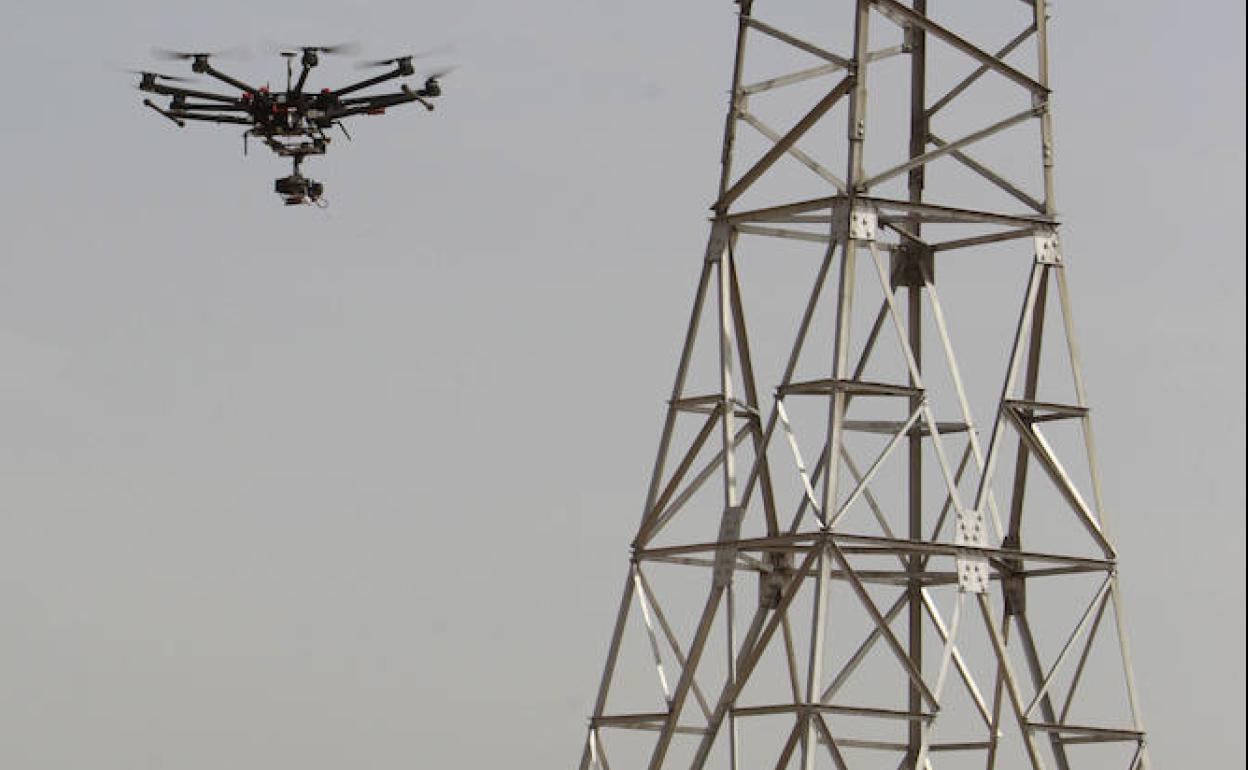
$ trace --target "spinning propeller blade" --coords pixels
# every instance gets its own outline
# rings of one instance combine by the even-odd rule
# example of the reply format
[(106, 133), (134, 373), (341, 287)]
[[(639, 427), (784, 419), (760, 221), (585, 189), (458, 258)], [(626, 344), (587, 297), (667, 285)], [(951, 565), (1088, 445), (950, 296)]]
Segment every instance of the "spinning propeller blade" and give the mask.
[(176, 82), (192, 82), (194, 78), (179, 76), (173, 76), (149, 70), (136, 69), (114, 64), (107, 64), (106, 67), (111, 70), (131, 75), (136, 75), (142, 77), (149, 77)]
[(332, 45), (322, 46), (305, 46), (300, 49), (307, 51), (309, 50), (332, 55), (351, 55), (358, 54), (361, 49), (361, 45), (357, 42), (352, 41), (350, 42), (344, 42)]
[(363, 61), (356, 64), (356, 68), (374, 68), (390, 66), (394, 66), (404, 59), (420, 59), (447, 52), (451, 50), (450, 46), (440, 46), (435, 48), (385, 59)]
[(358, 54), (362, 47), (357, 41), (348, 41), (330, 45), (281, 45), (271, 42), (267, 45), (270, 51), (285, 56), (297, 55), (301, 53), (315, 53), (331, 55), (351, 55)]
[(425, 75), (430, 80), (438, 80), (452, 73), (458, 69), (458, 66), (452, 65), (431, 72)]
[(131, 74), (146, 76), (150, 75), (155, 78), (165, 80), (177, 82), (191, 82), (195, 79), (181, 76), (173, 76), (156, 72), (136, 70), (126, 70)]
[(233, 60), (246, 60), (251, 58), (251, 51), (244, 46), (236, 46), (214, 52), (188, 52), (156, 47), (152, 48), (152, 53), (155, 58), (166, 60), (191, 60), (199, 57), (228, 59)]

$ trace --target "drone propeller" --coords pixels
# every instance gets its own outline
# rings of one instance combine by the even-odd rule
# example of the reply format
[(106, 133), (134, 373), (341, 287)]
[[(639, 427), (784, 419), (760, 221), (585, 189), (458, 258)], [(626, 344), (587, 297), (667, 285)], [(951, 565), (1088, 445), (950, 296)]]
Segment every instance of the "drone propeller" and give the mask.
[(219, 58), (237, 60), (245, 60), (251, 58), (251, 51), (242, 45), (229, 48), (214, 52), (194, 52), (180, 51), (156, 47), (152, 49), (153, 56), (158, 59), (169, 60), (193, 60), (199, 58)]
[(355, 66), (359, 69), (377, 68), (397, 65), (404, 57), (379, 60), (373, 60), (357, 62)]
[(356, 67), (361, 69), (394, 66), (398, 65), (401, 61), (406, 60), (425, 58), (435, 55), (447, 52), (451, 49), (448, 45), (400, 56), (385, 59), (364, 61), (356, 63)]
[(322, 46), (303, 46), (299, 49), (305, 52), (311, 52), (322, 53), (332, 55), (351, 55), (358, 54), (361, 49), (361, 45), (357, 42), (344, 42), (332, 45)]
[(438, 70), (433, 71), (425, 75), (428, 80), (436, 81), (454, 72), (459, 67), (455, 66), (448, 66)]
[(289, 57), (297, 56), (301, 53), (307, 53), (333, 55), (353, 55), (359, 53), (362, 47), (359, 43), (352, 41), (319, 46), (282, 45), (271, 42), (265, 44), (270, 53), (276, 53), (282, 56)]
[(145, 70), (135, 69), (113, 64), (108, 64), (108, 69), (119, 72), (142, 77), (149, 77), (176, 82), (192, 82), (193, 78), (169, 75), (149, 70)]
[(435, 97), (442, 95), (442, 90), (440, 80), (458, 68), (450, 66), (425, 74), (426, 79), (423, 91), (426, 96)]
[(193, 82), (193, 78), (169, 75), (156, 72), (139, 70), (126, 70), (128, 73), (145, 77), (150, 76), (154, 78), (176, 82)]

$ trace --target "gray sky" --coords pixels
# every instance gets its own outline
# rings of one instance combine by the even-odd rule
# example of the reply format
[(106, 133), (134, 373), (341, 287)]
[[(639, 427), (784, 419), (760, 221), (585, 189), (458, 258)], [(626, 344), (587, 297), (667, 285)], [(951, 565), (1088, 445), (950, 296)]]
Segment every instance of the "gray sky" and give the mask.
[[(702, 249), (726, 95), (733, 5), (726, 0), (667, 3), (335, 2), (202, 4), (123, 0), (109, 3), (26, 3), (0, 11), (0, 60), (6, 75), (0, 277), (0, 766), (27, 770), (201, 768), (569, 767), (577, 759)], [(1157, 767), (1217, 767), (1242, 759), (1244, 661), (1244, 56), (1242, 3), (1209, 15), (1157, 0), (1141, 4), (1060, 3), (1052, 25), (1059, 192), (1083, 346), (1146, 716)], [(270, 187), (287, 166), (257, 148), (245, 159), (235, 130), (177, 129), (140, 106), (140, 95), (105, 63), (146, 65), (150, 45), (197, 48), (359, 40), (377, 57), (449, 43), (459, 64), (436, 114), (407, 110), (356, 127), (307, 170), (326, 184), (329, 210), (283, 210)], [(278, 61), (260, 58), (237, 69), (282, 78)]]

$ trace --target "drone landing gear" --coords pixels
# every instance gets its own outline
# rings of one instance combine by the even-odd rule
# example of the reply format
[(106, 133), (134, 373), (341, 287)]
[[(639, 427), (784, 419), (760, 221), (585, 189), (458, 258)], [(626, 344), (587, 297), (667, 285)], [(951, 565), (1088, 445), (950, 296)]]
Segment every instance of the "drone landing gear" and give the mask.
[(281, 196), (286, 205), (314, 204), (320, 206), (326, 205), (321, 200), (324, 188), (321, 183), (304, 176), (300, 172), (301, 157), (294, 157), (294, 169), (292, 175), (275, 180), (275, 192)]

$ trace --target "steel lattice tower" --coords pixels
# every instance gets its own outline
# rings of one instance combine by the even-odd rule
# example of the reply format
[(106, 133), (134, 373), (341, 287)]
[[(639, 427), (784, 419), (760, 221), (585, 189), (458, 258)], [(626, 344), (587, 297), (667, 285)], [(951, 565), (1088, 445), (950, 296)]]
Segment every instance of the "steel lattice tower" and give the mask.
[[(701, 276), (582, 759), (580, 770), (687, 768), (917, 768), (1078, 768), (1140, 770), (1148, 761), (1125, 637), (1115, 552), (1107, 531), (1054, 198), (1046, 0), (911, 0), (826, 0), (819, 4), (738, 0), (739, 16), (720, 182)], [(965, 377), (954, 341), (973, 343)], [(755, 312), (783, 333), (759, 331)]]

